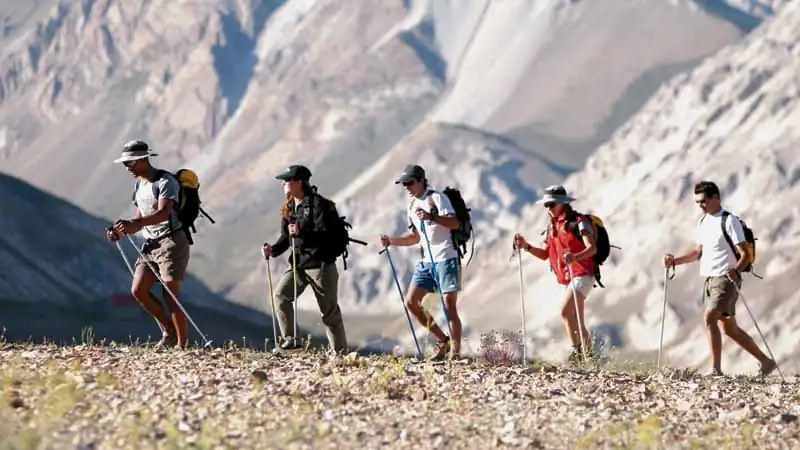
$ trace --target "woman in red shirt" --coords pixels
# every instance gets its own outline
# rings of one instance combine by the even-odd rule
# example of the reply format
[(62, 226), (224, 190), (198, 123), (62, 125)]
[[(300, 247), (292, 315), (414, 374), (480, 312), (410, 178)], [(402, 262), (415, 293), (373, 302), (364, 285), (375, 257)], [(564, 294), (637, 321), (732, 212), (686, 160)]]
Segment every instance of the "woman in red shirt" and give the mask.
[[(564, 186), (551, 186), (546, 189), (545, 194), (536, 204), (543, 204), (549, 210), (550, 222), (547, 229), (544, 248), (533, 247), (521, 234), (516, 234), (514, 240), (515, 246), (542, 260), (548, 260), (552, 270), (556, 276), (557, 282), (565, 287), (561, 314), (563, 323), (572, 343), (573, 351), (569, 358), (570, 362), (580, 362), (582, 354), (581, 335), (583, 339), (583, 348), (587, 349), (587, 354), (591, 359), (592, 347), (588, 331), (585, 327), (584, 314), (584, 301), (594, 285), (595, 264), (593, 258), (596, 251), (594, 234), (591, 224), (587, 218), (575, 212), (569, 203), (576, 200), (567, 194)], [(575, 310), (576, 302), (579, 311), (576, 317)]]

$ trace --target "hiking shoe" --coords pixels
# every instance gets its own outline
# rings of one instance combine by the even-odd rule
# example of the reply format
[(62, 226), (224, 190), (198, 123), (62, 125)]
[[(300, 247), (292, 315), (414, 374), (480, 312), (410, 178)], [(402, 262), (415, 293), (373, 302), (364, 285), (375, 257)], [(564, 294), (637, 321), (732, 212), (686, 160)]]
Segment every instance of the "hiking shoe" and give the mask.
[(284, 338), (280, 348), (285, 351), (291, 351), (298, 350), (304, 348), (297, 341), (294, 337), (287, 337), (289, 338)]
[(759, 377), (766, 377), (772, 373), (777, 367), (777, 363), (772, 359), (768, 359), (768, 360), (760, 365), (759, 372)]
[(437, 352), (431, 359), (431, 361), (439, 361), (445, 359), (446, 356), (450, 347), (450, 337), (446, 337), (444, 341), (439, 341), (437, 345)]

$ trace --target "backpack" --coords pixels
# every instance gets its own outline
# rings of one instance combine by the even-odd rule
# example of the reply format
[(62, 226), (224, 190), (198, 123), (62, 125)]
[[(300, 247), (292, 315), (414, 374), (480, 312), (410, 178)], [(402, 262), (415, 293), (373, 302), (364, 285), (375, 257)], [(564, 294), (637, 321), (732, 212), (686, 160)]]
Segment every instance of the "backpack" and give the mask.
[(348, 247), (351, 242), (357, 243), (363, 246), (367, 246), (367, 242), (351, 238), (348, 231), (352, 229), (352, 225), (346, 220), (346, 216), (340, 216), (334, 202), (318, 194), (314, 194), (320, 199), (320, 203), (327, 209), (324, 213), (326, 230), (329, 234), (327, 241), (328, 245), (326, 249), (335, 257), (341, 257), (345, 272), (347, 269), (347, 258), (349, 255), (349, 251)]
[[(743, 270), (743, 272), (750, 272), (759, 279), (763, 278), (754, 272), (752, 266), (755, 262), (756, 256), (756, 246), (755, 241), (758, 239), (754, 236), (754, 232), (746, 224), (742, 219), (737, 216), (736, 217), (740, 222), (744, 235), (748, 254), (747, 257), (747, 264)], [(721, 225), (723, 235), (725, 239), (730, 246), (737, 260), (741, 257), (738, 250), (734, 244), (726, 229), (726, 224), (728, 217), (732, 214), (727, 211), (723, 210)]]
[[(201, 201), (199, 197), (199, 178), (193, 170), (184, 168), (178, 170), (174, 173), (158, 168), (156, 177), (154, 181), (165, 175), (173, 176), (178, 182), (179, 186), (179, 201), (175, 206), (178, 220), (182, 223), (181, 224), (191, 246), (194, 242), (191, 233), (197, 233), (194, 223), (199, 215), (203, 214), (212, 224), (216, 222), (200, 207)], [(139, 181), (137, 179), (134, 191), (134, 201), (135, 199), (135, 193), (138, 188)], [(157, 191), (153, 194), (157, 199)], [(170, 221), (170, 228), (173, 223)]]
[(452, 241), (458, 252), (460, 259), (463, 259), (467, 251), (467, 243), (471, 241), (471, 245), (470, 256), (467, 262), (467, 266), (471, 260), (474, 253), (474, 241), (473, 237), (474, 231), (470, 215), (471, 209), (467, 207), (459, 189), (447, 186), (442, 192), (449, 200), (454, 209), (456, 218), (459, 220), (460, 226), (457, 230), (451, 230)]
[[(459, 190), (448, 186), (440, 193), (448, 198), (455, 212), (455, 216), (458, 220), (461, 226), (456, 230), (451, 230), (451, 240), (457, 251), (459, 259), (462, 260), (466, 254), (467, 250), (467, 243), (472, 241), (471, 245), (470, 256), (466, 264), (469, 265), (474, 253), (474, 241), (473, 237), (474, 233), (470, 215), (471, 209), (467, 207), (465, 202)], [(431, 196), (428, 196), (428, 202), (432, 212), (436, 209)], [(410, 208), (413, 204), (413, 199), (409, 204), (409, 214)], [(424, 255), (424, 251), (420, 248), (420, 252)]]
[(606, 287), (601, 283), (601, 271), (600, 267), (609, 257), (611, 247), (620, 248), (610, 244), (609, 235), (602, 219), (596, 215), (581, 213), (573, 211), (567, 219), (567, 228), (580, 239), (582, 238), (578, 229), (577, 219), (582, 216), (588, 220), (593, 230), (593, 235), (595, 238), (596, 251), (593, 258), (595, 264), (594, 275), (597, 285), (602, 288)]

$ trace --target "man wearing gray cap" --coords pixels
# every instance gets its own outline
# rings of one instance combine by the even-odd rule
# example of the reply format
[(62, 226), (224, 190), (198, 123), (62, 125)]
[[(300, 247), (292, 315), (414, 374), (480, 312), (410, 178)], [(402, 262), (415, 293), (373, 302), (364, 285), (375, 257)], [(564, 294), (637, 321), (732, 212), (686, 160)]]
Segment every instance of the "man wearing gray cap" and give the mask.
[[(453, 242), (451, 231), (459, 229), (460, 223), (455, 214), (455, 210), (448, 197), (430, 187), (424, 169), (418, 165), (408, 165), (395, 184), (402, 184), (411, 200), (406, 211), (409, 233), (400, 237), (380, 236), (383, 247), (420, 245), (421, 259), (417, 265), (406, 300), (408, 309), (422, 325), (426, 326), (439, 342), (434, 359), (441, 359), (446, 356), (449, 346), (454, 358), (460, 357), (460, 350), (462, 327), (456, 306), (459, 291), (461, 287), (461, 266), (458, 251)], [(422, 299), (428, 294), (438, 290), (443, 295), (452, 336), (448, 337), (422, 307)]]
[[(108, 240), (117, 241), (123, 236), (141, 232), (146, 241), (141, 251), (158, 271), (161, 278), (172, 293), (179, 296), (182, 281), (185, 276), (190, 256), (190, 244), (177, 214), (180, 187), (177, 179), (152, 166), (149, 158), (158, 155), (142, 140), (134, 140), (125, 144), (122, 154), (113, 163), (121, 163), (135, 179), (133, 199), (135, 214), (132, 219), (118, 220), (107, 234)], [(168, 319), (164, 310), (151, 291), (158, 279), (140, 255), (136, 262), (131, 291), (133, 295), (146, 310), (156, 319), (162, 331), (162, 338), (155, 348), (173, 344), (184, 349), (188, 344), (188, 325), (186, 316), (166, 289), (162, 289), (164, 298), (171, 310), (172, 324)]]

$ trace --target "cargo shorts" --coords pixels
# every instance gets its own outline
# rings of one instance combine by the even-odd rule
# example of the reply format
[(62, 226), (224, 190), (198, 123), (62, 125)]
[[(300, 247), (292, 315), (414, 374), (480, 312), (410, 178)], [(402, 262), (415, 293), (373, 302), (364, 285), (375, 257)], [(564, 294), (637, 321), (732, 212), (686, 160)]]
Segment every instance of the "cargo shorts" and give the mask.
[(704, 305), (709, 309), (716, 309), (722, 312), (722, 316), (731, 317), (735, 316), (735, 305), (738, 299), (737, 287), (741, 289), (741, 280), (737, 280), (736, 288), (731, 280), (724, 276), (706, 277), (704, 284), (703, 297)]
[[(190, 245), (187, 237), (185, 231), (181, 229), (169, 235), (154, 241), (145, 242), (142, 249), (142, 253), (147, 257), (150, 263), (158, 272), (158, 274), (164, 282), (178, 281), (182, 281), (185, 277), (190, 256)], [(150, 271), (150, 269), (140, 255), (136, 262), (136, 271)]]

